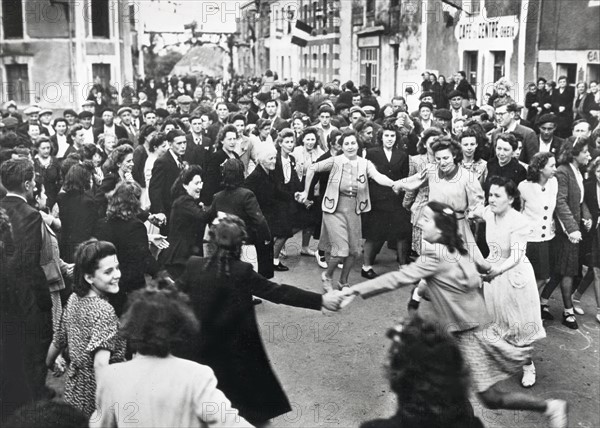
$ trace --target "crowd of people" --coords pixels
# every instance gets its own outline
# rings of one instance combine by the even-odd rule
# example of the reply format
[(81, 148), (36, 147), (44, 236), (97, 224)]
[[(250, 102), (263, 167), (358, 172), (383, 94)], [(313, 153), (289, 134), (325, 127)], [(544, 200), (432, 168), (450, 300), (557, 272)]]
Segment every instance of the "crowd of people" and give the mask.
[[(262, 426), (291, 409), (261, 341), (254, 307), (263, 300), (315, 310), (338, 311), (358, 295), (365, 298), (406, 285), (415, 285), (409, 304), (411, 318), (388, 334), (392, 340), (389, 368), (392, 388), (400, 400), (395, 418), (364, 423), (364, 427), (401, 426), (482, 426), (467, 399), (471, 388), (487, 407), (544, 412), (552, 427), (567, 427), (566, 402), (499, 390), (497, 383), (522, 369), (522, 387), (531, 387), (537, 380), (532, 354), (534, 342), (547, 336), (541, 319), (554, 320), (548, 300), (559, 285), (563, 302), (562, 324), (577, 330), (584, 292), (593, 283), (600, 323), (600, 100), (596, 81), (569, 86), (565, 77), (529, 85), (523, 106), (512, 99), (512, 83), (502, 77), (480, 107), (463, 71), (449, 79), (424, 72), (421, 89), (384, 101), (375, 89), (337, 81), (327, 84), (308, 79), (281, 83), (270, 70), (259, 78), (236, 79), (225, 85), (207, 77), (196, 85), (174, 77), (166, 90), (152, 81), (122, 96), (122, 104), (107, 101), (104, 89), (96, 86), (79, 111), (65, 110), (61, 115), (35, 104), (19, 112), (15, 102), (6, 102), (0, 124), (0, 224), (3, 325), (18, 326), (2, 333), (2, 419), (18, 424), (31, 413), (66, 412), (45, 402), (56, 394), (46, 386), (47, 370), (65, 374), (64, 400), (74, 408), (70, 420), (89, 419), (92, 426), (123, 426), (127, 409), (113, 406), (138, 403), (137, 426)], [(322, 293), (271, 281), (276, 272), (287, 272), (286, 261), (295, 256), (312, 258), (316, 269), (321, 268)], [(397, 254), (398, 272), (375, 272), (375, 260), (385, 243)], [(417, 315), (421, 299), (430, 300), (440, 325), (432, 325)], [(351, 284), (350, 273), (360, 258), (362, 284)], [(243, 258), (246, 246), (256, 247), (256, 269)], [(299, 233), (301, 244), (295, 252), (286, 242)], [(209, 402), (221, 405), (218, 416), (201, 405)], [(432, 379), (426, 367), (432, 367), (440, 376)]]

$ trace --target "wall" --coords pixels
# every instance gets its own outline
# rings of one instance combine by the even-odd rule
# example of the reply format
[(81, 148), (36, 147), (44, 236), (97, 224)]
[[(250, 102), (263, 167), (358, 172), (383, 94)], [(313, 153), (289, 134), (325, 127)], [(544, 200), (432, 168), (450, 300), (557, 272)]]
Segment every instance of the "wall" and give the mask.
[(542, 24), (540, 30), (540, 50), (577, 50), (598, 49), (600, 38), (600, 6), (588, 7), (589, 1), (585, 0), (574, 1), (569, 0), (542, 1)]
[[(427, 28), (427, 52), (426, 56), (427, 60), (426, 68), (429, 70), (437, 70), (438, 74), (444, 75), (447, 79), (459, 69), (458, 44), (454, 33), (457, 19), (457, 14), (444, 11), (441, 2), (437, 0), (435, 4), (435, 15), (428, 15)], [(420, 75), (418, 82), (421, 82)], [(430, 4), (430, 8), (434, 7)]]

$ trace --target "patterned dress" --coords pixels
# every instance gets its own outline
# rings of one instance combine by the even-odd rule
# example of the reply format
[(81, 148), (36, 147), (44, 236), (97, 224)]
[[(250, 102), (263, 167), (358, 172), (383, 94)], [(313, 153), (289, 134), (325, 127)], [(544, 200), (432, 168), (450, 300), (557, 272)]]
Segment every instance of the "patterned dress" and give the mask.
[(105, 298), (95, 296), (82, 298), (72, 293), (65, 309), (60, 327), (54, 338), (54, 345), (59, 349), (65, 349), (68, 345), (68, 357), (69, 365), (66, 373), (65, 390), (65, 401), (77, 408), (89, 416), (95, 411), (95, 401), (96, 383), (94, 369), (94, 355), (96, 351), (103, 349), (109, 350), (111, 354), (110, 363), (125, 361), (125, 341), (117, 335), (118, 325), (118, 319), (113, 308)]
[[(410, 208), (411, 213), (412, 233), (412, 250), (421, 255), (421, 229), (417, 225), (422, 212), (429, 200), (429, 184), (425, 184), (417, 190), (413, 191), (407, 191), (405, 194), (403, 204), (405, 207)], [(411, 156), (409, 158), (409, 172), (408, 176), (410, 177), (425, 170), (428, 164), (428, 158), (426, 153), (421, 155)]]

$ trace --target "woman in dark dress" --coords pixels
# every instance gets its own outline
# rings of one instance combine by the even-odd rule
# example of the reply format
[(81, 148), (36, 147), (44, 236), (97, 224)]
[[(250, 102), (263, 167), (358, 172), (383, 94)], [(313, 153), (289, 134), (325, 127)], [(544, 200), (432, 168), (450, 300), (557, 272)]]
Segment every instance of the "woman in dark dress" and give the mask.
[(238, 135), (236, 127), (230, 124), (224, 126), (220, 131), (217, 140), (217, 150), (210, 154), (207, 162), (204, 187), (201, 195), (201, 199), (204, 204), (211, 204), (214, 196), (219, 190), (222, 190), (222, 176), (221, 172), (223, 164), (229, 159), (239, 159), (239, 155), (235, 151), (237, 145)]
[(173, 193), (174, 201), (171, 210), (169, 234), (168, 235), (169, 247), (159, 254), (158, 260), (167, 270), (173, 279), (177, 279), (181, 274), (190, 256), (203, 256), (203, 237), (205, 226), (208, 220), (209, 214), (199, 202), (202, 185), (201, 170), (199, 166), (193, 165), (183, 170), (178, 179), (173, 186)]
[(47, 137), (40, 137), (36, 142), (35, 146), (37, 150), (34, 160), (34, 167), (36, 174), (40, 175), (40, 180), (43, 184), (46, 192), (47, 200), (46, 206), (51, 214), (52, 210), (57, 200), (57, 196), (61, 187), (60, 165), (56, 158), (50, 155), (52, 148), (51, 140)]
[(239, 410), (239, 414), (255, 426), (264, 426), (271, 419), (291, 410), (290, 404), (269, 362), (269, 358), (263, 345), (252, 301), (252, 294), (276, 303), (316, 310), (335, 308), (340, 298), (331, 294), (322, 295), (287, 285), (274, 283), (254, 272), (251, 265), (240, 260), (242, 245), (246, 238), (244, 222), (236, 216), (227, 215), (211, 227), (210, 236), (212, 256), (207, 259), (192, 257), (188, 263), (185, 271), (178, 281), (178, 287), (190, 297), (191, 305), (200, 322), (200, 333), (189, 349), (188, 359), (207, 365), (213, 369), (219, 382), (219, 387), (231, 401), (233, 407)]
[(63, 260), (68, 263), (73, 263), (76, 246), (92, 237), (93, 231), (98, 219), (98, 211), (91, 192), (92, 180), (92, 175), (89, 169), (80, 164), (75, 164), (68, 171), (65, 177), (63, 187), (61, 191), (57, 196), (61, 222), (61, 232), (59, 236), (59, 241), (60, 253)]
[(283, 215), (291, 203), (294, 199), (292, 194), (284, 190), (282, 183), (278, 181), (274, 172), (276, 164), (277, 152), (274, 146), (265, 144), (261, 146), (257, 152), (257, 159), (259, 164), (249, 176), (245, 180), (244, 186), (252, 191), (255, 195), (261, 210), (268, 224), (273, 239), (277, 244), (277, 253), (273, 250), (273, 267), (274, 271), (286, 271), (290, 269), (280, 263), (278, 257), (281, 249), (286, 239), (292, 236), (289, 220)]
[(132, 171), (133, 167), (133, 147), (127, 144), (115, 148), (111, 153), (106, 163), (106, 173), (102, 182), (96, 191), (95, 198), (99, 213), (99, 217), (106, 215), (107, 205), (107, 195), (114, 190), (119, 182), (126, 181), (133, 181)]
[(114, 191), (109, 196), (106, 218), (100, 221), (95, 234), (98, 239), (108, 241), (115, 245), (122, 275), (119, 282), (119, 292), (112, 296), (110, 300), (118, 316), (121, 315), (128, 293), (146, 286), (145, 273), (155, 278), (159, 271), (159, 265), (152, 255), (149, 248), (149, 241), (146, 228), (143, 222), (139, 219), (141, 188), (135, 181), (125, 181), (118, 184)]
[[(365, 214), (362, 219), (364, 244), (364, 260), (361, 275), (366, 278), (373, 279), (376, 275), (372, 267), (376, 256), (386, 241), (395, 244), (400, 265), (406, 263), (412, 230), (409, 211), (403, 208), (402, 203), (404, 195), (396, 195), (391, 188), (381, 186), (372, 180), (369, 180), (369, 184), (372, 207), (371, 211)], [(378, 136), (379, 146), (368, 150), (366, 158), (374, 164), (378, 171), (395, 181), (408, 176), (409, 168), (408, 155), (396, 146), (398, 135), (392, 122), (384, 125)]]

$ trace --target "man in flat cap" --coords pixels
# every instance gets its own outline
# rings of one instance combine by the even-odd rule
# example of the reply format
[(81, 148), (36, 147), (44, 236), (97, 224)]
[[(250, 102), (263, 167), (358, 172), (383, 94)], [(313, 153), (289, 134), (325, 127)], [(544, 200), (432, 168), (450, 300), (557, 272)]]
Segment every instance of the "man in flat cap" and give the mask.
[(10, 100), (4, 104), (4, 109), (7, 111), (2, 115), (4, 118), (9, 117), (13, 117), (18, 120), (19, 125), (22, 121), (22, 117), (20, 113), (18, 113), (18, 108), (17, 104), (14, 100)]
[(105, 107), (102, 112), (102, 116), (103, 126), (94, 128), (94, 133), (95, 143), (97, 143), (99, 135), (104, 134), (111, 134), (116, 136), (117, 140), (122, 139), (128, 139), (128, 134), (126, 130), (122, 127), (114, 123), (114, 119), (115, 117), (114, 112), (111, 108)]
[(253, 111), (251, 109), (252, 99), (247, 95), (245, 95), (238, 100), (238, 105), (240, 109), (240, 113), (244, 115), (247, 124), (256, 124), (259, 118), (259, 116)]
[(63, 116), (66, 120), (69, 127), (71, 127), (76, 124), (78, 119), (78, 115), (74, 110), (70, 109), (66, 109), (63, 113)]
[(451, 112), (447, 109), (436, 109), (433, 114), (436, 123), (440, 128), (446, 132), (446, 134), (450, 134), (452, 130), (451, 124), (452, 122), (452, 116)]
[(193, 100), (190, 96), (186, 95), (180, 95), (177, 99), (178, 108), (178, 112), (181, 114), (185, 113), (189, 114), (190, 110), (190, 107)]
[(53, 110), (46, 108), (40, 110), (39, 116), (39, 120), (41, 127), (40, 129), (41, 133), (50, 137), (54, 135), (55, 131), (51, 124), (52, 120)]
[(132, 109), (128, 106), (124, 106), (118, 109), (117, 114), (121, 121), (121, 126), (126, 130), (128, 137), (127, 137), (134, 145), (137, 145), (137, 138), (139, 131), (135, 127), (132, 122), (133, 117), (132, 116)]

